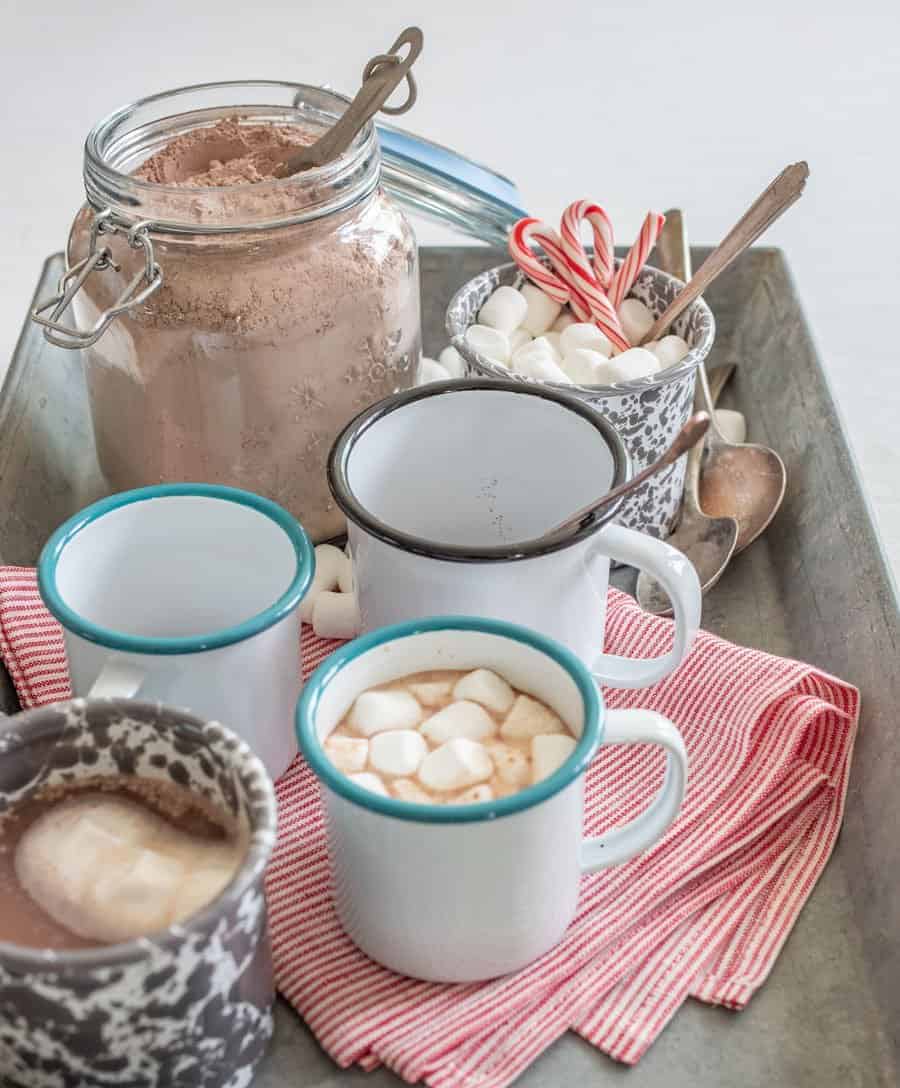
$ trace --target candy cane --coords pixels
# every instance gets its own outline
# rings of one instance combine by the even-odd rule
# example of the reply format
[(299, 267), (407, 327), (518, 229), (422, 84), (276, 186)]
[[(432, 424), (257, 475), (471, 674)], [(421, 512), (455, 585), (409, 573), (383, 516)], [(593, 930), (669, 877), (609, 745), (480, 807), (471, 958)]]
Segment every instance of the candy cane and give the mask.
[(602, 288), (608, 289), (615, 269), (613, 230), (610, 218), (601, 206), (586, 200), (580, 200), (569, 205), (563, 214), (561, 221), (560, 235), (564, 251), (569, 259), (587, 271), (588, 264), (580, 233), (581, 221), (587, 221), (592, 228), (594, 241), (594, 273)]
[(640, 231), (638, 238), (630, 250), (614, 276), (609, 291), (609, 297), (613, 306), (617, 311), (633, 285), (656, 242), (665, 220), (664, 216), (658, 213), (648, 212)]
[[(528, 218), (517, 221), (509, 237), (509, 252), (522, 271), (554, 300), (564, 305), (568, 303), (575, 316), (581, 321), (590, 321), (596, 324), (618, 349), (627, 350), (630, 345), (623, 333), (617, 316), (608, 299), (593, 276), (583, 277), (577, 272), (575, 264), (568, 259), (558, 235), (538, 219)], [(542, 246), (553, 268), (553, 273), (535, 256), (528, 243), (533, 239)]]

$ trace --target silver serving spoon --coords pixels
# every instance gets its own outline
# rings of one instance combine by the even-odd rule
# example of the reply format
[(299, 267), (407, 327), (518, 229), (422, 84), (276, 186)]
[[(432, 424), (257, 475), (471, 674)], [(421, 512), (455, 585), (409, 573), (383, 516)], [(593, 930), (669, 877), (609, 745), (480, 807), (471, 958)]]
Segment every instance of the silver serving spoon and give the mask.
[[(687, 556), (697, 571), (702, 594), (716, 584), (732, 557), (738, 539), (739, 527), (735, 518), (710, 516), (701, 509), (699, 494), (701, 466), (705, 442), (700, 442), (688, 453), (684, 497), (680, 521), (668, 542)], [(691, 271), (690, 253), (683, 215), (679, 209), (666, 212), (666, 220), (658, 245), (659, 266), (685, 282), (690, 279)], [(638, 576), (636, 590), (637, 600), (645, 610), (658, 614), (671, 613), (671, 602), (664, 590), (651, 576), (642, 571)], [(694, 405), (714, 413), (714, 402), (711, 396), (706, 402), (700, 389), (703, 366), (702, 362), (698, 368)]]
[(614, 488), (604, 495), (585, 506), (549, 530), (539, 538), (542, 545), (550, 544), (563, 539), (604, 508), (638, 488), (648, 479), (673, 463), (701, 440), (706, 433), (710, 423), (710, 416), (705, 412), (696, 412), (687, 421), (678, 433), (670, 446), (658, 459), (635, 476)]

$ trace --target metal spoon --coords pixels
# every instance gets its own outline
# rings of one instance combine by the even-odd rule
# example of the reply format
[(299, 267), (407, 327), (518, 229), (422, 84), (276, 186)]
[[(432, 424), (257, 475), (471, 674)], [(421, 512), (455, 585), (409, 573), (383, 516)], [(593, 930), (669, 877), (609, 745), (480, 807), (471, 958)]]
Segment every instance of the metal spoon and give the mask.
[(631, 479), (625, 481), (588, 505), (583, 507), (544, 534), (539, 538), (542, 544), (548, 544), (565, 537), (573, 530), (578, 528), (602, 509), (635, 490), (649, 478), (673, 463), (701, 440), (706, 433), (710, 423), (710, 416), (705, 412), (696, 412), (687, 421), (678, 433), (670, 446), (657, 461), (647, 467)]
[[(391, 114), (401, 114), (411, 108), (417, 97), (416, 85), (410, 69), (422, 50), (423, 34), (419, 27), (407, 27), (397, 38), (387, 53), (374, 56), (364, 67), (362, 85), (354, 98), (337, 122), (314, 143), (292, 154), (276, 172), (277, 177), (288, 177), (307, 169), (320, 166), (331, 161), (348, 148), (360, 130), (379, 110)], [(387, 107), (385, 101), (405, 78), (409, 93), (405, 102), (399, 106)], [(405, 45), (410, 47), (404, 58), (399, 52)]]
[[(735, 549), (739, 532), (738, 522), (731, 516), (709, 516), (701, 509), (698, 493), (702, 460), (705, 442), (700, 442), (690, 450), (687, 461), (684, 497), (680, 522), (668, 542), (687, 556), (695, 567), (703, 594), (714, 586), (727, 566)], [(660, 267), (686, 282), (691, 276), (690, 254), (683, 214), (678, 208), (666, 212), (666, 221), (657, 246)], [(671, 601), (660, 585), (645, 572), (640, 572), (637, 580), (636, 595), (639, 603), (647, 611), (658, 614), (671, 613)], [(705, 369), (701, 362), (698, 373), (694, 404), (695, 408), (707, 406), (711, 416), (714, 411), (714, 401), (711, 396), (705, 405), (700, 390), (700, 372)], [(717, 393), (724, 385), (724, 381), (717, 387)]]

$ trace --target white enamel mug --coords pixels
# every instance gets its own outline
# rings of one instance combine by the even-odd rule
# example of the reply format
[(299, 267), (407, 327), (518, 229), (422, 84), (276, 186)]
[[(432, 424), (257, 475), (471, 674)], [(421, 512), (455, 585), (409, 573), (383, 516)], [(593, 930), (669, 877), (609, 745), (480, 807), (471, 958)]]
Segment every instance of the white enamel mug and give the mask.
[[(321, 781), (338, 917), (350, 937), (367, 955), (397, 972), (427, 980), (465, 982), (487, 979), (519, 969), (554, 947), (575, 915), (581, 875), (623, 862), (656, 842), (678, 814), (687, 784), (688, 762), (682, 738), (672, 722), (649, 710), (605, 710), (599, 690), (580, 659), (560, 644), (530, 630), (501, 621), (466, 617), (441, 617), (404, 623), (357, 639), (332, 654), (309, 679), (297, 708), (297, 730), (301, 751)], [(579, 739), (574, 753), (552, 776), (513, 795), (491, 802), (445, 806), (404, 802), (363, 789), (335, 768), (321, 746), (359, 695), (368, 688), (428, 669), (472, 669), (482, 667), (497, 671), (515, 687), (548, 703)], [(599, 839), (582, 839), (583, 777), (600, 744), (655, 743), (667, 752), (666, 774), (658, 795), (643, 813)]]
[(77, 697), (135, 696), (183, 708), (230, 726), (257, 754), (273, 778), (283, 773), (297, 751), (292, 715), (300, 690), (299, 605), (314, 575), (314, 553), (308, 537), (297, 521), (277, 504), (248, 492), (216, 485), (173, 483), (116, 494), (83, 510), (61, 526), (44, 547), (38, 565), (39, 589), (46, 606), (63, 627), (73, 692)]
[[(623, 443), (611, 424), (580, 400), (543, 387), (510, 382), (472, 380), (431, 384), (387, 399), (361, 413), (340, 435), (329, 456), (329, 486), (346, 516), (363, 631), (413, 618), (447, 614), (471, 614), (507, 620), (547, 633), (577, 653), (600, 682), (618, 687), (645, 687), (676, 669), (689, 649), (700, 621), (701, 595), (695, 569), (683, 554), (661, 541), (612, 523), (622, 502), (582, 521), (569, 537), (548, 548), (538, 537), (629, 477), (629, 462)], [(602, 653), (610, 559), (645, 570), (663, 586), (671, 599), (675, 621), (671, 651), (651, 658), (624, 658)]]

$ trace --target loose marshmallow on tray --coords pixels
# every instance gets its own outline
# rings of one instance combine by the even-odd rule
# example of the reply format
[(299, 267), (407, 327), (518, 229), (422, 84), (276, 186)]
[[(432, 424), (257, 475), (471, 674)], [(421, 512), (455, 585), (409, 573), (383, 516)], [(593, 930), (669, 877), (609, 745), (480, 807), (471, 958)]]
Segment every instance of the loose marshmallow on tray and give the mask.
[(452, 379), (460, 379), (466, 377), (466, 365), (465, 361), (456, 348), (452, 345), (449, 345), (440, 352), (438, 359), (439, 364), (446, 370)]
[(623, 331), (630, 344), (639, 345), (644, 336), (649, 332), (653, 325), (655, 320), (653, 313), (646, 305), (636, 298), (626, 298), (619, 307), (618, 314)]
[(414, 729), (421, 722), (423, 715), (421, 705), (408, 691), (366, 691), (358, 696), (350, 713), (349, 722), (355, 731), (366, 738), (390, 730)]
[(747, 435), (746, 420), (743, 414), (737, 411), (725, 409), (718, 409), (715, 413), (715, 421), (724, 438), (730, 443), (743, 444), (746, 440)]
[(311, 621), (316, 598), (323, 591), (332, 591), (338, 587), (341, 577), (350, 565), (350, 559), (338, 548), (329, 544), (320, 544), (315, 549), (315, 570), (313, 580), (299, 608), (300, 619), (307, 623)]
[(504, 285), (494, 290), (478, 312), (478, 323), (498, 330), (508, 335), (521, 326), (528, 312), (528, 302), (521, 292), (510, 286)]
[(484, 325), (474, 324), (466, 330), (466, 341), (473, 350), (495, 362), (508, 366), (510, 355), (509, 339), (506, 334), (496, 329)]
[(420, 386), (433, 382), (449, 380), (451, 376), (448, 370), (439, 362), (428, 357), (422, 356), (420, 362), (415, 385)]
[(312, 625), (317, 636), (332, 639), (352, 639), (360, 632), (361, 620), (355, 596), (352, 592), (338, 592), (323, 590), (316, 597), (312, 614)]
[(521, 327), (534, 336), (538, 336), (549, 329), (557, 319), (562, 308), (560, 304), (554, 301), (539, 288), (533, 284), (527, 283), (520, 288), (520, 292), (527, 304), (527, 309), (524, 319), (520, 322)]
[(458, 699), (435, 714), (421, 725), (419, 732), (433, 744), (440, 744), (458, 737), (462, 737), (478, 741), (494, 736), (498, 729), (493, 719), (479, 703), (463, 699)]
[(415, 774), (428, 751), (428, 746), (422, 734), (415, 730), (405, 729), (377, 733), (371, 740), (369, 746), (369, 760), (374, 770), (383, 774), (406, 777)]
[(477, 742), (461, 736), (447, 742), (427, 755), (419, 767), (418, 776), (422, 784), (428, 789), (444, 792), (466, 788), (489, 779), (493, 772), (493, 763), (484, 746)]

